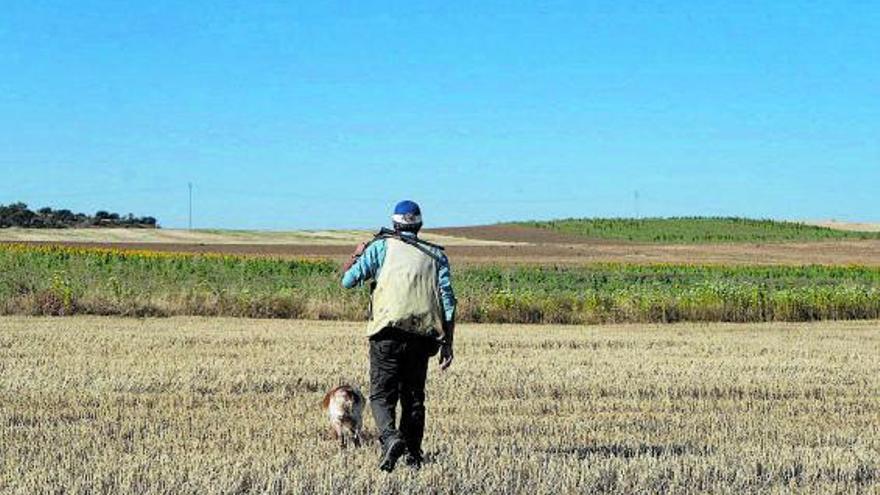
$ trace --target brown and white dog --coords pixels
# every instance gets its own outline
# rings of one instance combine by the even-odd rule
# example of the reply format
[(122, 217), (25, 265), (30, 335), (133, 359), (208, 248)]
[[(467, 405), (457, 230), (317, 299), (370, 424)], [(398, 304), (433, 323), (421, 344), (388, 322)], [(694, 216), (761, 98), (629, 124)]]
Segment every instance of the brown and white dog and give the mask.
[(347, 385), (343, 385), (332, 389), (326, 394), (323, 400), (323, 407), (327, 412), (333, 434), (344, 449), (350, 441), (356, 448), (361, 445), (362, 412), (365, 404), (364, 396), (354, 387)]

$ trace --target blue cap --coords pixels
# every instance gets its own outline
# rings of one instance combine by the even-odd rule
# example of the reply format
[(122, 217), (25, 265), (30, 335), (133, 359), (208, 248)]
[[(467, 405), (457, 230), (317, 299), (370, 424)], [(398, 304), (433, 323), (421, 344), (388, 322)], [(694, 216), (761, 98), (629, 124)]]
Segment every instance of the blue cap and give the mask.
[(421, 225), (422, 221), (421, 211), (418, 204), (409, 200), (405, 200), (398, 203), (395, 207), (392, 219), (395, 225), (410, 226)]

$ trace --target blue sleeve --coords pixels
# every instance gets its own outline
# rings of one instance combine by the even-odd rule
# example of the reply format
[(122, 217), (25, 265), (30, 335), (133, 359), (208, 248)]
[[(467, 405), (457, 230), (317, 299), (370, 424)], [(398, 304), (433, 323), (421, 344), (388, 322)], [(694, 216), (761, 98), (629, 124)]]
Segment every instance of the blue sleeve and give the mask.
[(440, 261), (438, 265), (438, 284), (446, 322), (453, 322), (455, 318), (456, 302), (457, 304), (452, 285), (451, 272), (447, 256), (441, 252), (440, 255)]
[(369, 279), (377, 277), (385, 257), (386, 247), (384, 238), (371, 243), (357, 260), (343, 276), (342, 283), (343, 287), (347, 288), (351, 288), (363, 283)]

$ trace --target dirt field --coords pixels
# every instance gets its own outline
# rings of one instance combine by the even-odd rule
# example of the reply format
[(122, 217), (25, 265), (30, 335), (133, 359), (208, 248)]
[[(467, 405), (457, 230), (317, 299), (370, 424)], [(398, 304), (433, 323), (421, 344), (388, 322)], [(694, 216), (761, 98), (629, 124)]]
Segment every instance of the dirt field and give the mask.
[[(309, 246), (353, 246), (372, 237), (373, 232), (361, 230), (291, 231), (204, 230), (154, 229), (126, 229), (122, 228), (88, 229), (35, 229), (5, 228), (0, 230), (0, 242), (25, 242), (118, 244), (138, 246), (161, 247), (166, 244), (184, 247), (188, 246), (211, 245), (277, 246), (282, 245)], [(443, 245), (488, 245), (511, 244), (507, 241), (499, 241), (463, 238), (439, 233), (426, 232), (425, 239)]]
[(821, 220), (817, 221), (809, 221), (804, 223), (818, 226), (841, 230), (851, 231), (872, 232), (880, 232), (880, 223), (852, 222), (844, 222), (833, 220)]
[[(877, 493), (880, 488), (880, 322), (856, 322), (813, 324), (562, 327), (460, 326), (454, 368), (442, 375), (432, 365), (428, 386), (429, 425), (425, 445), (428, 463), (416, 474), (403, 467), (388, 476), (377, 471), (374, 447), (342, 452), (327, 437), (319, 402), (325, 390), (345, 381), (367, 389), (366, 342), (359, 324), (226, 319), (13, 318), (0, 318), (0, 492), (16, 494), (61, 491), (68, 493), (613, 493)], [(367, 433), (374, 430), (368, 413)]]
[[(773, 264), (792, 265), (814, 264), (835, 265), (857, 264), (880, 267), (880, 241), (838, 241), (789, 244), (744, 245), (740, 244), (718, 245), (648, 245), (601, 243), (584, 243), (568, 245), (547, 244), (482, 246), (450, 245), (446, 251), (453, 263), (479, 264), (494, 263), (535, 263), (578, 264), (594, 262), (657, 263), (701, 263), (745, 265), (750, 264), (769, 265)], [(302, 257), (346, 259), (355, 245), (278, 244), (104, 243), (62, 242), (57, 244), (91, 247), (97, 246), (125, 249), (140, 249), (177, 252), (203, 252), (282, 257)]]
[[(448, 255), (456, 263), (539, 263), (578, 264), (596, 262), (659, 263), (767, 264), (798, 265), (807, 264), (844, 265), (853, 264), (880, 266), (880, 240), (862, 240), (753, 244), (680, 244), (670, 245), (644, 244), (586, 239), (541, 229), (506, 225), (500, 226), (450, 228), (429, 230), (424, 234), (426, 239), (446, 246)], [(156, 231), (147, 235), (141, 230), (126, 232), (121, 229), (105, 230), (90, 229), (49, 231), (27, 231), (19, 229), (0, 229), (0, 242), (25, 242), (182, 252), (203, 252), (284, 257), (310, 257), (346, 259), (357, 243), (370, 238), (370, 232), (360, 231), (264, 233)]]

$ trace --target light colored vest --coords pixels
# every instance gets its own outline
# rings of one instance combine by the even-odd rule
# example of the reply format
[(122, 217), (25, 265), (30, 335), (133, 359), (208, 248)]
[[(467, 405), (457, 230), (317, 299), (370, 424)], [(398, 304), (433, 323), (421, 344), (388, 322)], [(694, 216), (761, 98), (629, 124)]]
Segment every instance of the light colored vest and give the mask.
[(394, 238), (387, 238), (386, 243), (386, 254), (372, 296), (372, 317), (368, 325), (368, 335), (374, 335), (387, 326), (393, 327), (419, 335), (432, 336), (443, 336), (443, 321), (437, 275), (438, 269), (437, 262), (431, 257), (414, 247)]

